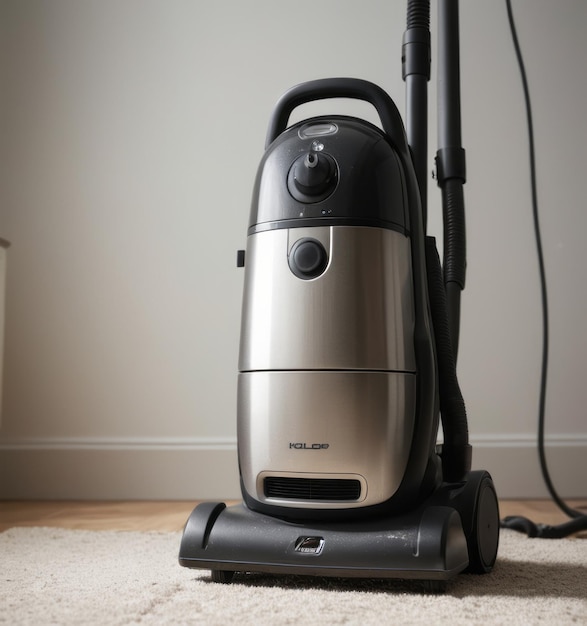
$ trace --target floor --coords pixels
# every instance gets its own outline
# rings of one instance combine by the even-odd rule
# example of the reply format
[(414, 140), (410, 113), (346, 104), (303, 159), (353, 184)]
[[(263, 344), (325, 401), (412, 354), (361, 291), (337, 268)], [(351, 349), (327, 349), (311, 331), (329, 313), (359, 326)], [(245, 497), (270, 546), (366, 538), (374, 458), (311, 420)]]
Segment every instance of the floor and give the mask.
[[(77, 529), (100, 530), (166, 531), (181, 531), (196, 502), (190, 501), (118, 501), (104, 502), (82, 501), (0, 501), (0, 531), (19, 526), (44, 526)], [(550, 500), (501, 500), (500, 505), (500, 513), (502, 517), (509, 515), (521, 515), (527, 517), (537, 523), (554, 524), (562, 523), (568, 519)], [(568, 501), (569, 505), (587, 512), (587, 500)], [(578, 536), (587, 539), (587, 533), (582, 533)]]

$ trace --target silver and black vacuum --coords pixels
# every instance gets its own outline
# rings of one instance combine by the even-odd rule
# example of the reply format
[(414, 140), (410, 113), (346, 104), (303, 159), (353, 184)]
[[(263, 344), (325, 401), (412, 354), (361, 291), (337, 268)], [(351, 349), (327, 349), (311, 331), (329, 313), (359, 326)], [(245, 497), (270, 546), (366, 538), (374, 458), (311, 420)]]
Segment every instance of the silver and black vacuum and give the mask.
[[(228, 507), (220, 501), (197, 505), (186, 524), (178, 557), (182, 566), (211, 569), (215, 581), (230, 582), (235, 572), (264, 572), (349, 577), (417, 578), (437, 586), (462, 571), (489, 573), (496, 559), (500, 518), (494, 486), (487, 471), (470, 471), (471, 454), (463, 399), (457, 382), (455, 359), (462, 266), (463, 241), (462, 206), (452, 206), (462, 194), (465, 152), (457, 144), (440, 148), (437, 157), (438, 176), (450, 225), (445, 232), (445, 263), (441, 268), (434, 239), (425, 236), (425, 185), (418, 173), (422, 131), (414, 117), (423, 116), (421, 105), (408, 122), (408, 136), (395, 104), (382, 89), (364, 80), (341, 78), (312, 81), (294, 87), (278, 101), (271, 120), (264, 155), (255, 181), (246, 250), (238, 258), (245, 271), (237, 399), (238, 453), (243, 504)], [(404, 44), (404, 75), (413, 104), (429, 69), (429, 32), (418, 3), (411, 2)], [(361, 119), (339, 115), (316, 117), (288, 126), (291, 111), (303, 103), (330, 98), (351, 98), (370, 102), (378, 112), (381, 128)], [(447, 2), (446, 38), (457, 16), (456, 2)], [(444, 442), (436, 444), (441, 417)], [(415, 130), (414, 142), (409, 142), (410, 124)]]

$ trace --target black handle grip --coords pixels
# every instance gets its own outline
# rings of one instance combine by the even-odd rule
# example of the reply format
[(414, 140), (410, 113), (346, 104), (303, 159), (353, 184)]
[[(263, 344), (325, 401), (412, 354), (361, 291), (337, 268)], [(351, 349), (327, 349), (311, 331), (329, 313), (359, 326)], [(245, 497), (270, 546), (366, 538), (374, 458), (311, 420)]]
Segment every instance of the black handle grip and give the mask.
[(397, 149), (408, 155), (407, 141), (401, 117), (394, 102), (382, 88), (366, 80), (350, 78), (331, 78), (305, 82), (293, 87), (282, 96), (277, 103), (270, 121), (265, 147), (266, 148), (286, 129), (289, 118), (293, 110), (300, 105), (316, 100), (336, 98), (348, 98), (366, 101), (373, 105), (378, 113), (383, 129)]

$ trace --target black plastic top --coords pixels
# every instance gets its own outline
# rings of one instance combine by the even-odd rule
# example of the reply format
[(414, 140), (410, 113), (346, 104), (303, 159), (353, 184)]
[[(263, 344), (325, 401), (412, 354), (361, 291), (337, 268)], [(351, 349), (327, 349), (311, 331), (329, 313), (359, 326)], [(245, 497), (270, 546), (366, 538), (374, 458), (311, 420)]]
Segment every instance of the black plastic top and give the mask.
[[(409, 221), (406, 183), (400, 160), (387, 135), (374, 125), (352, 117), (334, 116), (313, 118), (296, 124), (280, 134), (267, 148), (259, 168), (254, 188), (248, 234), (269, 229), (324, 225), (362, 225), (388, 228), (407, 234), (409, 230)], [(317, 186), (318, 193), (299, 193), (305, 187), (295, 178), (309, 155), (314, 154), (327, 166), (335, 169), (328, 179), (328, 184)]]

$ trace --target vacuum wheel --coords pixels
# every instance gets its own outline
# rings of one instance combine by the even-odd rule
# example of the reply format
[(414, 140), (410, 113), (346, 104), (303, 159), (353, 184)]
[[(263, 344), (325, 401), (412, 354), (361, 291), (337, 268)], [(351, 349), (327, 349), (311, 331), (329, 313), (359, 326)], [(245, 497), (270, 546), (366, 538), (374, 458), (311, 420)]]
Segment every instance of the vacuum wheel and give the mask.
[(468, 573), (485, 574), (491, 571), (496, 561), (499, 541), (500, 521), (498, 501), (495, 488), (491, 476), (486, 471), (481, 472), (471, 472), (469, 482), (470, 489), (466, 489), (469, 502), (465, 508), (469, 510), (469, 518), (466, 531), (469, 559)]
[(211, 570), (211, 576), (213, 581), (217, 583), (228, 584), (232, 582), (235, 573), (234, 571), (218, 570)]

